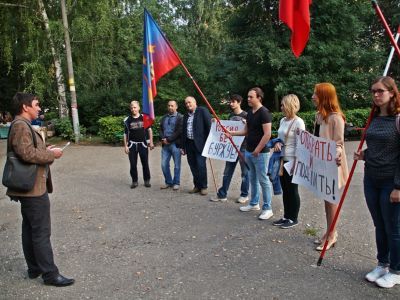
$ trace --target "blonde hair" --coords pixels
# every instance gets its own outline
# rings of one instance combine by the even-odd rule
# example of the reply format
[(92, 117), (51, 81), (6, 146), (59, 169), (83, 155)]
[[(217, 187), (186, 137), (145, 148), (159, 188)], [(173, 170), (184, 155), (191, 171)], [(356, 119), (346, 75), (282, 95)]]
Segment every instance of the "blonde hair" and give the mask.
[(300, 108), (300, 102), (298, 98), (295, 94), (288, 94), (282, 98), (281, 104), (283, 105), (288, 115), (287, 117), (291, 118), (295, 117)]
[(139, 101), (134, 100), (130, 102), (130, 107), (132, 107), (135, 103), (139, 108), (140, 110), (140, 105)]

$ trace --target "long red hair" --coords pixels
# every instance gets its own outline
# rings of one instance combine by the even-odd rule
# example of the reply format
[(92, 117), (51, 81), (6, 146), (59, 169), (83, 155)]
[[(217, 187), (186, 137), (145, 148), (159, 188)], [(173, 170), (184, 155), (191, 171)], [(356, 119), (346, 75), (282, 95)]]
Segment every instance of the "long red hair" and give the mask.
[(345, 121), (345, 116), (341, 110), (336, 91), (335, 87), (330, 83), (325, 82), (316, 84), (314, 92), (318, 99), (317, 109), (320, 114), (325, 122), (326, 122), (329, 115), (333, 112), (339, 113)]

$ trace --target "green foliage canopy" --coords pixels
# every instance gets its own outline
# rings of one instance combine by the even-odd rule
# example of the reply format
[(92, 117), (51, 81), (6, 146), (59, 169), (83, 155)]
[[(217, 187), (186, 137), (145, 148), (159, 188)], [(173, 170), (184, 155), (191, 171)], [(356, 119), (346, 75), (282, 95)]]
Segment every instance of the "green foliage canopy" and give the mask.
[[(159, 1), (113, 0), (97, 0), (95, 6), (91, 0), (69, 1), (67, 6), (80, 120), (89, 132), (98, 132), (100, 118), (111, 115), (117, 116), (129, 113), (128, 104), (132, 99), (141, 100), (142, 64), (143, 8), (147, 8), (163, 30), (217, 112), (226, 112), (227, 108), (219, 103), (233, 92), (245, 96), (249, 87), (258, 85), (264, 89), (266, 96), (265, 106), (277, 112), (280, 98), (287, 93), (296, 93), (300, 98), (303, 111), (313, 110), (310, 99), (315, 83), (330, 80), (337, 88), (343, 109), (369, 107), (370, 99), (367, 90), (371, 79), (382, 74), (390, 48), (390, 44), (369, 0), (335, 0), (313, 1), (311, 8), (311, 30), (309, 42), (302, 56), (297, 60), (290, 51), (290, 30), (278, 20), (279, 0), (257, 0), (251, 1), (227, 0), (163, 0)], [(53, 58), (36, 1), (15, 0), (9, 3), (1, 2), (0, 10), (0, 110), (8, 110), (12, 96), (18, 91), (29, 91), (39, 95), (44, 108), (54, 112), (58, 107), (57, 91)], [(180, 66), (161, 79), (157, 84), (158, 93), (155, 104), (156, 116), (166, 112), (166, 101), (177, 98), (180, 112), (184, 111), (183, 100), (189, 94), (201, 100), (191, 81)], [(64, 78), (68, 78), (67, 72), (60, 4), (57, 0), (44, 1), (57, 54), (62, 60)], [(380, 1), (381, 8), (394, 32), (400, 21), (400, 5), (398, 0)], [(396, 56), (389, 74), (399, 79), (400, 64)]]

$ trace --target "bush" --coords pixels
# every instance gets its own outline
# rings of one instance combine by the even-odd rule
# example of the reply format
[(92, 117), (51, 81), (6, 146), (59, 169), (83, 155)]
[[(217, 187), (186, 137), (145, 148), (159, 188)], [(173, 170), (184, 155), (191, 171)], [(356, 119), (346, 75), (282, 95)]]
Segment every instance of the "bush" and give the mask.
[(346, 116), (346, 121), (347, 123), (351, 123), (356, 127), (357, 127), (361, 128), (365, 126), (371, 110), (369, 109), (355, 109), (353, 110), (348, 110), (344, 112)]
[(72, 124), (69, 118), (67, 117), (63, 117), (65, 118), (55, 119), (51, 122), (54, 124), (55, 129), (55, 133), (56, 135), (68, 140), (74, 140), (74, 133)]
[(50, 111), (48, 113), (47, 111), (44, 115), (45, 117), (45, 121), (48, 121), (59, 118), (58, 112)]
[[(126, 116), (107, 116), (98, 120), (99, 128), (99, 134), (106, 143), (119, 143), (122, 139), (124, 131), (124, 126), (123, 121)], [(357, 128), (363, 128), (369, 115), (370, 109), (355, 109), (351, 110), (344, 111), (346, 118), (346, 123), (350, 123)], [(316, 112), (314, 111), (307, 112), (301, 112), (297, 114), (304, 120), (307, 131), (312, 132), (314, 127), (315, 116)], [(272, 127), (272, 136), (276, 137), (279, 126), (279, 122), (283, 115), (281, 111), (272, 113), (273, 118)], [(162, 116), (157, 116), (152, 126), (154, 143), (157, 143), (159, 138), (160, 122)], [(352, 130), (348, 135), (353, 137), (360, 136), (361, 131)], [(229, 114), (219, 114), (219, 118), (222, 120), (227, 120)]]
[(108, 116), (106, 117), (101, 118), (98, 120), (99, 128), (99, 135), (103, 138), (104, 142), (109, 143), (119, 143), (124, 132), (124, 125), (123, 121), (126, 116)]
[[(54, 127), (55, 132), (56, 136), (59, 136), (66, 140), (75, 141), (75, 136), (72, 123), (71, 122), (70, 118), (66, 117), (63, 118), (50, 120), (50, 123), (55, 126)], [(84, 136), (86, 133), (86, 128), (82, 125), (79, 126), (80, 132), (80, 138)]]

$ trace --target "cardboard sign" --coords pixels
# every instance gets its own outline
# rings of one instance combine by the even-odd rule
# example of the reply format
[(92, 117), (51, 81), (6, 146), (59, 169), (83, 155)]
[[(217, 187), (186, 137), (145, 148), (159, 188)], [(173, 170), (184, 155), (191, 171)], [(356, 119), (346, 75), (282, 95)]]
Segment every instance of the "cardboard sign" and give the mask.
[[(229, 161), (233, 162), (236, 161), (238, 154), (234, 147), (230, 141), (225, 135), (223, 130), (219, 124), (216, 121), (212, 122), (210, 131), (205, 145), (203, 149), (202, 156), (220, 160)], [(229, 131), (239, 131), (244, 130), (245, 124), (241, 121), (220, 120), (221, 124)], [(234, 142), (238, 149), (239, 149), (245, 137), (243, 136), (233, 136), (232, 138)]]
[(338, 186), (338, 167), (335, 160), (336, 156), (336, 142), (319, 137), (317, 137), (304, 130), (298, 129), (296, 133), (297, 144), (296, 149), (296, 163), (294, 170), (293, 178), (292, 182), (304, 186), (320, 198), (335, 204), (338, 204), (340, 198)]

